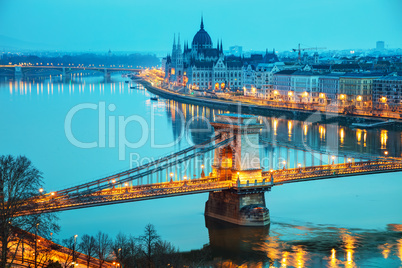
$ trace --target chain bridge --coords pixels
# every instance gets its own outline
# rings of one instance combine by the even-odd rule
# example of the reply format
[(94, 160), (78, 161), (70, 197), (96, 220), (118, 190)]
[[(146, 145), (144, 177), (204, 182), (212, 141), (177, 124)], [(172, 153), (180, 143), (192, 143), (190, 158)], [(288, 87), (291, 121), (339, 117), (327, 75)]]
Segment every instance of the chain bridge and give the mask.
[[(339, 155), (335, 152), (307, 149), (300, 145), (272, 142), (259, 137), (263, 125), (258, 123), (256, 116), (232, 114), (220, 114), (212, 124), (215, 130), (215, 136), (207, 141), (134, 168), (107, 177), (58, 191), (47, 193), (42, 192), (38, 196), (20, 202), (18, 216), (76, 209), (129, 202), (208, 192), (209, 198), (205, 206), (205, 215), (239, 225), (252, 226), (266, 225), (270, 223), (269, 212), (266, 206), (264, 193), (272, 188), (283, 184), (370, 174), (402, 171), (402, 162), (400, 158), (368, 155), (360, 155), (353, 153)], [(269, 147), (270, 163), (274, 162), (272, 154), (274, 150), (281, 152), (285, 148), (285, 160), (281, 163), (271, 164), (268, 170), (261, 165), (259, 148), (261, 144)], [(206, 162), (207, 156), (212, 156), (211, 172), (207, 172)], [(311, 166), (306, 166), (306, 157), (312, 157)], [(294, 161), (290, 161), (292, 151)], [(313, 165), (315, 159), (318, 165)]]

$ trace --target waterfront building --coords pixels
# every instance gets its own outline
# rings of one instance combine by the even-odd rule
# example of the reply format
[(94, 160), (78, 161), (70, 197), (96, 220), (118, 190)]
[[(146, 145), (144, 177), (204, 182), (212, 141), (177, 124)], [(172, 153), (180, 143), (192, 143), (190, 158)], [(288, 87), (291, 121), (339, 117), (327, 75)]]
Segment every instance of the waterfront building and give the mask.
[(398, 76), (396, 73), (391, 75), (386, 76), (373, 80), (373, 108), (377, 110), (388, 110), (392, 111), (401, 112), (402, 110), (402, 76)]
[[(321, 103), (324, 103), (324, 99), (323, 94), (319, 95), (318, 83), (319, 75), (314, 73), (310, 71), (300, 70), (283, 70), (278, 72), (273, 75), (273, 91), (271, 95), (271, 99), (276, 100), (281, 100), (290, 102), (309, 103), (319, 103), (321, 97)], [(310, 68), (303, 68), (307, 70)]]
[(244, 64), (243, 73), (244, 81), (243, 85), (244, 95), (267, 99), (269, 98), (269, 94), (272, 90), (273, 74), (283, 69), (286, 65), (282, 62), (280, 62), (274, 51), (270, 54), (267, 49), (265, 55), (259, 54), (253, 54), (248, 58), (243, 58)]
[[(297, 71), (291, 74), (291, 86), (290, 91), (287, 95), (294, 96), (295, 100), (304, 103), (318, 103), (320, 98), (318, 88), (318, 83), (319, 75), (315, 74), (310, 71)], [(322, 94), (321, 97), (322, 99)]]
[(332, 104), (336, 103), (338, 94), (339, 92), (339, 84), (340, 76), (344, 74), (345, 73), (327, 73), (329, 74), (324, 74), (319, 76), (319, 93), (321, 97), (320, 102), (321, 104), (324, 99), (324, 104)]
[(215, 49), (213, 46), (212, 40), (204, 27), (203, 18), (201, 18), (201, 23), (199, 31), (195, 35), (192, 41), (190, 49), (188, 42), (185, 41), (183, 51), (181, 47), (180, 36), (179, 36), (176, 44), (176, 37), (173, 42), (172, 54), (167, 56), (165, 78), (165, 82), (171, 88), (189, 87), (189, 89), (205, 91), (210, 90), (230, 90), (232, 91), (241, 90), (243, 86), (243, 64), (240, 57), (235, 57), (225, 58), (223, 51), (223, 46), (222, 41), (218, 41)]
[(291, 92), (290, 94), (291, 88), (291, 82), (292, 74), (297, 71), (296, 70), (292, 70), (286, 69), (273, 74), (273, 90), (269, 96), (270, 101), (271, 100), (275, 100), (277, 101), (282, 100), (295, 101), (294, 97)]
[(372, 89), (373, 81), (378, 78), (382, 76), (381, 74), (365, 73), (346, 73), (340, 77), (339, 83), (339, 87), (338, 104), (344, 107), (348, 106), (353, 107), (357, 109), (370, 109), (372, 106)]

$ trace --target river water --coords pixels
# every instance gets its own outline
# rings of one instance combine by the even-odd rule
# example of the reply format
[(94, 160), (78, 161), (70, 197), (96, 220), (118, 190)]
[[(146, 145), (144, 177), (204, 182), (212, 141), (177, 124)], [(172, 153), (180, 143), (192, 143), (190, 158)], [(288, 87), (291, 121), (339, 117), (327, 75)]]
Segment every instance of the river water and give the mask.
[[(206, 246), (211, 248), (214, 259), (225, 267), (270, 267), (359, 267), (400, 267), (402, 263), (402, 173), (388, 173), (285, 185), (274, 187), (271, 192), (266, 193), (267, 206), (270, 210), (271, 224), (269, 228), (246, 228), (227, 225), (205, 219), (203, 213), (208, 194), (202, 194), (168, 198), (68, 211), (58, 213), (62, 231), (53, 237), (60, 240), (73, 235), (94, 234), (100, 230), (114, 236), (120, 232), (139, 236), (148, 222), (154, 224), (162, 238), (171, 242), (182, 251), (197, 250)], [(83, 76), (78, 74), (66, 81), (61, 81), (59, 77), (33, 77), (24, 79), (0, 77), (0, 154), (26, 155), (43, 174), (45, 183), (43, 187), (49, 192), (100, 178), (137, 165), (142, 161), (157, 158), (206, 140), (214, 134), (208, 124), (220, 111), (198, 106), (183, 104), (168, 100), (150, 101), (150, 94), (143, 87), (125, 83), (125, 78), (115, 74), (107, 82), (102, 76)], [(302, 159), (303, 153), (284, 149), (275, 149), (271, 160), (268, 147), (262, 146), (260, 150), (264, 169), (281, 168), (284, 160), (289, 168), (299, 162), (308, 165), (328, 162), (334, 154), (339, 154), (334, 161), (341, 162), (357, 154), (368, 156), (401, 156), (401, 132), (382, 129), (371, 130), (357, 129), (335, 124), (324, 125), (313, 116), (306, 121), (259, 117), (260, 121), (266, 125), (260, 134), (267, 140), (278, 143), (302, 144), (307, 150), (320, 148), (329, 152), (321, 157), (316, 153), (312, 159), (309, 151), (305, 163)]]

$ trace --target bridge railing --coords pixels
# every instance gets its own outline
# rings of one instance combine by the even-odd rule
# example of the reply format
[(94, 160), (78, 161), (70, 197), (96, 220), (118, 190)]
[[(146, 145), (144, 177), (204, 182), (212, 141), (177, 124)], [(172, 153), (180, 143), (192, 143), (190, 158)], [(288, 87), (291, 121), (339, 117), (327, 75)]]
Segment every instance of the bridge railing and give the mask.
[[(104, 189), (115, 189), (117, 185), (122, 186), (118, 188), (126, 188), (130, 186), (129, 182), (136, 180), (142, 188), (142, 178), (148, 178), (149, 183), (149, 177), (162, 171), (166, 170), (170, 167), (179, 165), (196, 157), (199, 157), (217, 148), (225, 145), (234, 140), (235, 136), (230, 138), (215, 144), (204, 147), (212, 141), (205, 142), (202, 146), (198, 145), (188, 148), (179, 152), (179, 154), (184, 155), (180, 158), (177, 158), (176, 155), (166, 157), (164, 162), (158, 160), (151, 163), (155, 165), (151, 170), (149, 164), (140, 167), (134, 170), (139, 171), (134, 174), (132, 169), (128, 171), (86, 184), (75, 187), (68, 188), (68, 189), (38, 196), (32, 199), (25, 200), (20, 204), (25, 207), (29, 202), (39, 203), (43, 202), (47, 203), (51, 200), (64, 200), (92, 194), (97, 192), (101, 194)], [(221, 137), (218, 135), (211, 140), (213, 141)], [(122, 174), (126, 174), (124, 178), (118, 176)], [(113, 178), (115, 178), (118, 177), (119, 181), (115, 180), (113, 183)], [(173, 159), (173, 161), (166, 161), (166, 159)], [(193, 151), (191, 154), (187, 153)], [(100, 183), (102, 180), (103, 184)]]
[(71, 192), (77, 192), (81, 190), (88, 190), (92, 187), (97, 187), (97, 189), (101, 189), (111, 187), (126, 182), (126, 180), (122, 181), (122, 178), (129, 176), (136, 172), (139, 172), (157, 165), (162, 165), (162, 164), (179, 157), (197, 149), (202, 148), (220, 138), (221, 136), (220, 134), (207, 141), (203, 143), (189, 147), (174, 154), (169, 155), (148, 163), (113, 175), (100, 179), (90, 182), (58, 191), (52, 193), (55, 195), (63, 195), (67, 194)]
[(369, 161), (367, 162), (352, 162), (344, 164), (337, 164), (303, 168), (299, 168), (279, 170), (272, 171), (263, 173), (263, 177), (267, 179), (273, 180), (275, 184), (282, 182), (296, 180), (306, 180), (315, 178), (320, 177), (330, 177), (357, 174), (362, 174), (372, 172), (384, 171), (389, 170), (402, 170), (402, 162), (398, 161)]

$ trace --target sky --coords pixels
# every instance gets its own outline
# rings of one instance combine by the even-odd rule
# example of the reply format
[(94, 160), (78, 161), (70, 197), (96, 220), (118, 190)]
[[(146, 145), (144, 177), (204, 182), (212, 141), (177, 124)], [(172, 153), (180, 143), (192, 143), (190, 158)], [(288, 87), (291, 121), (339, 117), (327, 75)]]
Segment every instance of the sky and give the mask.
[(205, 26), (215, 46), (217, 39), (223, 39), (224, 50), (234, 45), (243, 46), (243, 50), (262, 50), (274, 48), (279, 51), (291, 50), (301, 43), (303, 47), (326, 47), (327, 49), (374, 48), (376, 41), (383, 40), (388, 48), (402, 48), (402, 0), (249, 0), (206, 0), (200, 1), (186, 0), (149, 0), (145, 1), (129, 0), (0, 0), (0, 49), (9, 46), (21, 46), (43, 49), (54, 49), (68, 51), (140, 51), (168, 52), (171, 48), (174, 33), (180, 33), (182, 42), (187, 39), (191, 43), (193, 37), (200, 27), (200, 18), (203, 13)]

